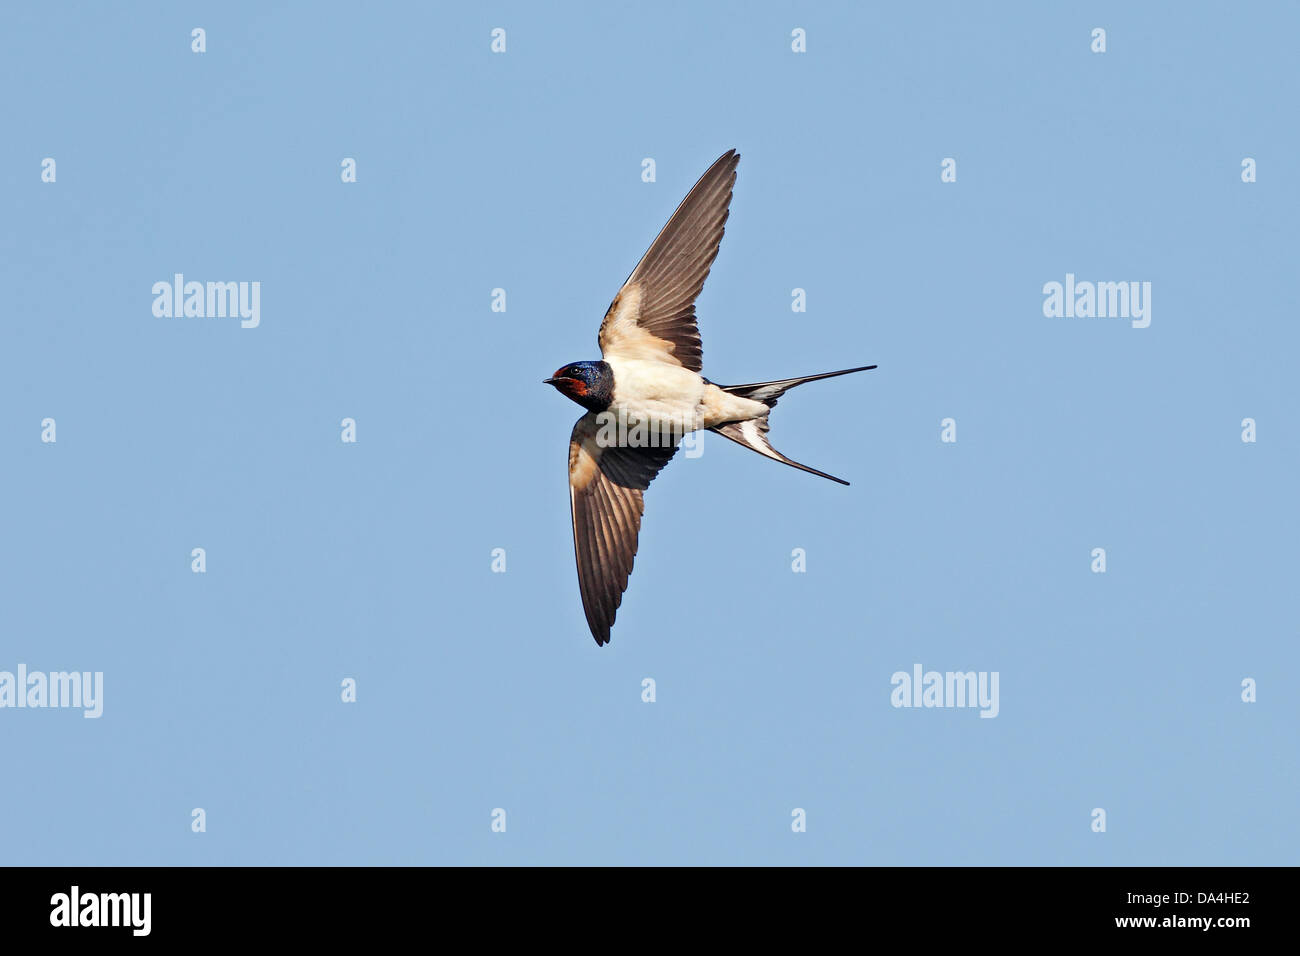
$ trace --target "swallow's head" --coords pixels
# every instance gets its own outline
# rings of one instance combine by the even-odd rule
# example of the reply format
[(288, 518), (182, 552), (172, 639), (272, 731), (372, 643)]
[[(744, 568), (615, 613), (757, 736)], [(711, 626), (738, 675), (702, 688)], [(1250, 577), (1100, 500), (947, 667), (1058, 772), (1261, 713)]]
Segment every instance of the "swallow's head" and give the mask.
[(602, 411), (609, 407), (613, 392), (613, 371), (605, 361), (584, 361), (569, 364), (556, 371), (552, 377), (545, 379), (543, 383), (552, 385), (562, 394), (591, 411)]

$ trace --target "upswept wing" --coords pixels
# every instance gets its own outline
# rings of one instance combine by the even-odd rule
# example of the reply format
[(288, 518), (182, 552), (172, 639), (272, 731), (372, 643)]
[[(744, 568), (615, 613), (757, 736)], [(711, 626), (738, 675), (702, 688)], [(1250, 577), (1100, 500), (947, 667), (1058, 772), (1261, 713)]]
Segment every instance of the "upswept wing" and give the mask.
[(600, 327), (598, 342), (604, 357), (660, 361), (698, 372), (701, 368), (702, 352), (694, 305), (717, 254), (728, 215), (739, 156), (734, 149), (721, 156), (696, 183), (639, 262), (611, 304)]

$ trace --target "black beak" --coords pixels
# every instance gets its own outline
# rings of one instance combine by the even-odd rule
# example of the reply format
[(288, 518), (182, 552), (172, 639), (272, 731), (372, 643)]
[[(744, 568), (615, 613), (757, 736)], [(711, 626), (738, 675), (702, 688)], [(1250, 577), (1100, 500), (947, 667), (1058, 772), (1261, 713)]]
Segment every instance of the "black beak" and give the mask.
[(543, 384), (554, 384), (559, 380), (555, 378), (548, 378), (542, 381)]

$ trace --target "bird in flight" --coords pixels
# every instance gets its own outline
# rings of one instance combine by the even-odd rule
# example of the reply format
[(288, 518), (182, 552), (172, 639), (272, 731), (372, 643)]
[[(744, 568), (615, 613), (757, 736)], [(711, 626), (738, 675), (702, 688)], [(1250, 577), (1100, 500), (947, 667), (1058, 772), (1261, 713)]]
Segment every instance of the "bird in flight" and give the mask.
[(783, 393), (806, 382), (872, 369), (876, 365), (749, 385), (718, 386), (701, 375), (701, 345), (694, 305), (717, 254), (728, 215), (739, 156), (733, 148), (715, 161), (686, 196), (616, 295), (599, 327), (598, 342), (603, 360), (570, 363), (543, 381), (587, 410), (572, 429), (568, 462), (574, 544), (581, 597), (587, 622), (598, 645), (606, 645), (631, 572), (637, 548), (645, 489), (674, 455), (681, 438), (693, 430), (708, 429), (772, 459), (845, 485), (846, 481), (794, 461), (774, 449), (767, 438), (769, 413)]

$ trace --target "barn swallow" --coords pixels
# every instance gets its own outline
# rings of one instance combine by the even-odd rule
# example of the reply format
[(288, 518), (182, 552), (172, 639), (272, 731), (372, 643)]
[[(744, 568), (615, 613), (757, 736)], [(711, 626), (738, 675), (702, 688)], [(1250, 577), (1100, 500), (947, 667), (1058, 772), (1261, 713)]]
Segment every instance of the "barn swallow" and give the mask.
[(597, 337), (603, 360), (569, 363), (544, 381), (587, 410), (571, 431), (568, 462), (574, 544), (581, 597), (587, 622), (598, 645), (606, 645), (631, 572), (637, 548), (645, 489), (674, 455), (682, 436), (706, 428), (772, 459), (845, 485), (846, 481), (791, 460), (773, 448), (768, 439), (768, 416), (781, 394), (803, 383), (876, 368), (875, 365), (748, 385), (718, 386), (701, 376), (701, 345), (694, 305), (717, 254), (728, 216), (739, 156), (733, 148), (714, 162), (683, 200), (620, 289), (605, 314)]

